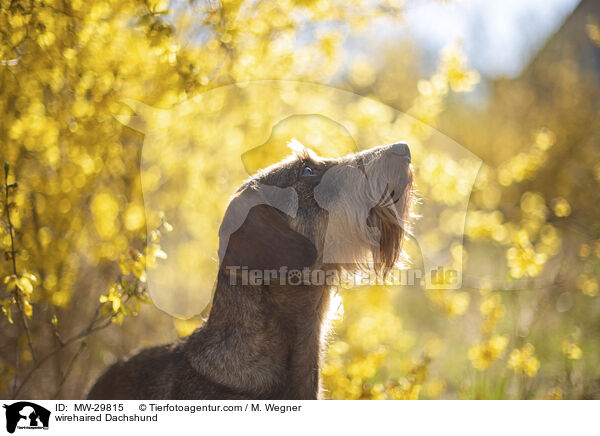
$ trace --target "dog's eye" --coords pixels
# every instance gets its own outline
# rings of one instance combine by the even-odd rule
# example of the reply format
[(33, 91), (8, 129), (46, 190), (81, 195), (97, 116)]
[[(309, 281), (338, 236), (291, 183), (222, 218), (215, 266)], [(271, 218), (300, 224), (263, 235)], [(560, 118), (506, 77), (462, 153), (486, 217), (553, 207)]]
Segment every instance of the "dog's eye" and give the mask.
[(304, 166), (302, 170), (302, 176), (312, 176), (313, 174), (313, 170), (308, 166)]

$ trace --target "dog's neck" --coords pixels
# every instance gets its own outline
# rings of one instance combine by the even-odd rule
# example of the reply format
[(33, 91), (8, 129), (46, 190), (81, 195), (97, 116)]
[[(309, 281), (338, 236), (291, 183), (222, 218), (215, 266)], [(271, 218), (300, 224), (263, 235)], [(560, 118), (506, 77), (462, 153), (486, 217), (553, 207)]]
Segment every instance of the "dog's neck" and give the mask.
[(323, 326), (330, 300), (330, 290), (328, 286), (281, 286), (274, 284), (268, 286), (232, 285), (228, 274), (220, 272), (208, 322), (191, 336), (186, 347), (188, 359), (197, 372), (231, 389), (241, 391), (254, 398), (316, 399), (319, 391), (319, 364), (322, 346)]

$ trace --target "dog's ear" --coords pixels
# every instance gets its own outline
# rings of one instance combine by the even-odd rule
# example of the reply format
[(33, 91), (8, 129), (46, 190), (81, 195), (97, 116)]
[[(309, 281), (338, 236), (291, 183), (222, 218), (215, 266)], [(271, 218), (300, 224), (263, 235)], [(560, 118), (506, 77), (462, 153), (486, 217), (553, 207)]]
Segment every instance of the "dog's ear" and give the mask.
[(252, 207), (248, 212), (242, 226), (232, 233), (229, 237), (227, 247), (224, 247), (224, 254), (221, 267), (246, 267), (250, 270), (279, 270), (282, 266), (291, 269), (302, 269), (313, 265), (317, 257), (317, 251), (312, 241), (291, 228), (284, 213), (267, 204), (260, 204)]

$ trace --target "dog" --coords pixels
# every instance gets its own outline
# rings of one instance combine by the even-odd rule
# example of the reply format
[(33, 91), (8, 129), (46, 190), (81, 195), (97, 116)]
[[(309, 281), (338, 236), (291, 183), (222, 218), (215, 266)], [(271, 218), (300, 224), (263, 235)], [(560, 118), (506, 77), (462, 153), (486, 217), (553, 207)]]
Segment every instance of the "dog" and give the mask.
[(145, 349), (126, 360), (115, 363), (96, 382), (89, 394), (88, 399), (316, 399), (320, 395), (319, 368), (325, 334), (324, 325), (332, 291), (331, 283), (313, 279), (318, 276), (372, 270), (386, 275), (400, 259), (413, 197), (413, 175), (409, 148), (404, 142), (381, 146), (336, 159), (322, 158), (296, 141), (291, 141), (292, 155), (280, 162), (260, 171), (244, 183), (231, 199), (219, 231), (219, 270), (209, 315), (204, 325), (178, 343)]

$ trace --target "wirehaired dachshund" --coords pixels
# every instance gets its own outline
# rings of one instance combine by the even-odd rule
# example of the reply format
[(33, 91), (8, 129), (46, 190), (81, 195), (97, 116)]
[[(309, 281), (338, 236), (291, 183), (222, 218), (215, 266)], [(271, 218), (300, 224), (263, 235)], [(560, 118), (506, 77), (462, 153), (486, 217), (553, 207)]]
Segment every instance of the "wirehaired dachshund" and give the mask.
[(399, 261), (412, 199), (412, 174), (410, 150), (404, 142), (381, 146), (336, 159), (322, 158), (293, 139), (290, 146), (294, 152), (290, 157), (257, 173), (243, 184), (231, 199), (220, 228), (219, 268), (215, 291), (207, 321), (191, 335), (177, 343), (145, 349), (126, 360), (115, 363), (97, 381), (89, 393), (89, 399), (318, 399), (320, 390), (319, 369), (325, 333), (324, 324), (332, 290), (328, 277), (341, 271), (374, 270), (385, 274)]

